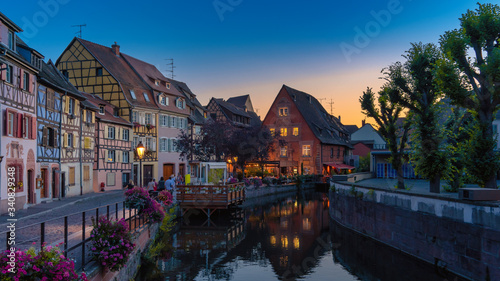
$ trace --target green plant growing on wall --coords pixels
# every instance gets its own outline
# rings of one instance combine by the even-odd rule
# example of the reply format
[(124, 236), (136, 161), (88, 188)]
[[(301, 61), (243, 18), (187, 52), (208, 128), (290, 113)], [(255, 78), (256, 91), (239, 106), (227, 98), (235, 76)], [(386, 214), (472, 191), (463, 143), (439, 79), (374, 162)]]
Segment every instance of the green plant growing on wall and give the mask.
[(370, 169), (370, 154), (368, 154), (368, 155), (360, 157), (359, 162), (359, 171), (362, 172), (368, 172)]

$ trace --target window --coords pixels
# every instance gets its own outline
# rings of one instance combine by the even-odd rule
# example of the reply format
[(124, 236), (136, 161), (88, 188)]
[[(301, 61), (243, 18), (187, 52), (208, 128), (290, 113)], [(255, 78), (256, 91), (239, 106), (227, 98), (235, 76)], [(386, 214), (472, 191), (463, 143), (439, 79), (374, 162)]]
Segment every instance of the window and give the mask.
[(168, 106), (169, 102), (168, 104), (168, 97), (164, 96), (160, 96), (160, 104), (166, 106)]
[(174, 128), (175, 126), (176, 128), (177, 119), (176, 121), (177, 117), (173, 116), (171, 116), (170, 119), (170, 127)]
[(68, 104), (69, 102), (68, 108), (68, 112), (70, 115), (74, 115), (75, 113), (75, 100), (72, 98), (68, 98)]
[(29, 91), (30, 77), (29, 73), (25, 72), (24, 71), (23, 78), (23, 90), (28, 91)]
[(287, 128), (280, 128), (280, 136), (284, 136), (283, 137), (287, 136)]
[(13, 112), (9, 112), (7, 113), (8, 119), (8, 130), (7, 135), (10, 136), (14, 136), (14, 124), (15, 114)]
[(148, 113), (146, 114), (145, 115), (145, 123), (148, 124), (152, 124), (152, 114)]
[(97, 67), (96, 70), (96, 74), (94, 75), (98, 76), (102, 76), (103, 74), (103, 68), (101, 67)]
[(184, 109), (185, 107), (185, 103), (183, 99), (179, 98), (178, 98), (176, 102), (176, 106), (181, 109)]
[(105, 110), (104, 106), (101, 105), (100, 107), (99, 114), (104, 115), (105, 114)]
[(299, 134), (299, 128), (298, 127), (294, 127), (293, 130), (293, 136), (298, 136)]
[(74, 137), (72, 133), (68, 133), (70, 134), (67, 134), (67, 147), (73, 147), (73, 143)]
[(6, 80), (7, 82), (12, 84), (13, 82), (13, 67), (10, 65), (9, 64), (6, 68)]
[(137, 99), (134, 91), (133, 90), (129, 90), (131, 95), (132, 99), (136, 100)]
[(52, 128), (46, 127), (48, 129), (44, 132), (46, 132), (45, 140), (44, 144), (45, 144), (50, 147), (56, 147), (57, 145), (57, 130), (56, 130)]
[(145, 92), (143, 92), (143, 95), (146, 102), (149, 102), (150, 101), (149, 98), (148, 94)]
[(133, 113), (132, 111), (132, 122), (138, 122), (138, 112), (134, 111)]
[(160, 138), (160, 151), (163, 152), (167, 152), (168, 150), (168, 139), (166, 138)]
[(125, 141), (129, 141), (129, 130), (127, 129), (123, 129), (122, 132), (122, 140)]
[(160, 85), (160, 81), (156, 80), (155, 81), (155, 85), (158, 86)]
[(14, 32), (9, 30), (8, 33), (8, 45), (9, 49), (14, 50), (15, 43), (14, 42)]
[(75, 185), (75, 167), (69, 167), (69, 176), (68, 183), (70, 186)]
[(340, 147), (338, 147), (337, 150), (337, 158), (340, 158)]
[(166, 88), (169, 89), (170, 89), (170, 83), (166, 83)]
[(122, 162), (125, 163), (129, 163), (130, 159), (129, 161), (129, 151), (122, 151)]
[(333, 158), (334, 156), (334, 150), (332, 147), (330, 153), (330, 158)]
[(29, 138), (30, 128), (30, 121), (29, 117), (25, 115), (23, 118), (23, 134), (23, 138), (27, 139)]
[(113, 115), (117, 117), (119, 116), (119, 109), (118, 108), (114, 108), (113, 111)]
[(108, 127), (108, 139), (115, 139), (115, 127)]
[(83, 180), (85, 181), (89, 181), (90, 179), (90, 170), (89, 166), (84, 166), (83, 169)]
[(139, 137), (135, 136), (133, 138), (132, 148), (135, 150), (135, 149), (139, 143)]
[(274, 128), (270, 128), (270, 130), (271, 136), (275, 136), (275, 129)]
[(287, 157), (287, 147), (285, 146), (283, 147), (281, 147), (280, 150), (280, 157)]
[(160, 115), (160, 126), (165, 127), (169, 126), (168, 125), (168, 115)]
[(62, 75), (67, 79), (69, 79), (69, 74), (67, 70), (62, 70)]
[(111, 163), (115, 162), (115, 150), (108, 150), (107, 157), (107, 162)]
[(302, 150), (302, 156), (307, 156), (307, 157), (311, 156), (311, 146), (309, 145), (303, 145)]
[(288, 108), (286, 107), (283, 107), (279, 108), (279, 116), (288, 116)]
[(116, 178), (115, 173), (107, 173), (106, 176), (106, 185), (109, 186), (115, 186), (116, 182)]
[(85, 119), (86, 117), (86, 120), (85, 121), (90, 124), (91, 122), (92, 124), (92, 117), (94, 113), (90, 111), (87, 111)]
[(154, 144), (154, 139), (152, 138), (146, 138), (146, 143), (145, 145), (146, 149), (153, 151), (156, 151), (156, 148)]

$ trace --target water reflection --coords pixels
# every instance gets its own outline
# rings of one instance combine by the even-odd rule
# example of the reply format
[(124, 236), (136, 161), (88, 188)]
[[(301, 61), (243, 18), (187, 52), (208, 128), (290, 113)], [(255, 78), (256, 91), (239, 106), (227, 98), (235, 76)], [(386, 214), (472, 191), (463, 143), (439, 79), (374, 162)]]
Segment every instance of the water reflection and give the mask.
[[(204, 216), (189, 216), (189, 225), (181, 224), (172, 237), (172, 254), (150, 264), (142, 263), (139, 280), (338, 280), (342, 281), (361, 280), (445, 280), (434, 273), (432, 266), (415, 263), (414, 259), (408, 258), (382, 245), (373, 245), (373, 241), (362, 236), (358, 236), (330, 223), (328, 212), (329, 202), (325, 193), (293, 193), (288, 196), (270, 197), (247, 202), (241, 209), (218, 213), (208, 227)], [(411, 276), (418, 276), (422, 274), (423, 278), (412, 279)]]

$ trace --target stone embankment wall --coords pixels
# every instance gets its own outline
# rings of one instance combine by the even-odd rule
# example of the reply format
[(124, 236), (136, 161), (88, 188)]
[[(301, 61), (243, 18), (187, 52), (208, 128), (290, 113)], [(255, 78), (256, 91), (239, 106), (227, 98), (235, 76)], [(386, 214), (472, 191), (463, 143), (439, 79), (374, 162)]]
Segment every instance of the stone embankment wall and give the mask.
[(332, 219), (341, 224), (395, 248), (431, 263), (473, 280), (500, 280), (500, 208), (498, 204), (478, 203), (442, 198), (436, 196), (408, 194), (384, 190), (370, 189), (347, 184), (334, 183), (334, 190), (330, 190), (330, 215)]

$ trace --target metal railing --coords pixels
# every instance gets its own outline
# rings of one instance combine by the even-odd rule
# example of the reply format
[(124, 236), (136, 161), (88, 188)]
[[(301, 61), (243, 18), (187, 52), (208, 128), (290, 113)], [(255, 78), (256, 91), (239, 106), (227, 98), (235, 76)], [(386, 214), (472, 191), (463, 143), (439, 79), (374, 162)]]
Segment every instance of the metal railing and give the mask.
[[(106, 215), (109, 220), (111, 216), (118, 220), (125, 219), (128, 224), (130, 232), (139, 230), (145, 226), (147, 222), (147, 218), (143, 215), (139, 215), (137, 209), (127, 208), (124, 201), (111, 204), (55, 218), (38, 223), (20, 227), (15, 229), (15, 245), (9, 245), (10, 231), (4, 231), (0, 232), (0, 245), (5, 245), (7, 250), (14, 246), (18, 250), (22, 250), (27, 249), (36, 245), (41, 248), (45, 245), (55, 246), (58, 245), (65, 256), (74, 260), (75, 264), (75, 270), (84, 270), (92, 261), (90, 253), (91, 240), (90, 233), (92, 230), (92, 218), (98, 219), (100, 215)], [(1, 237), (6, 237), (6, 241), (3, 242)]]

